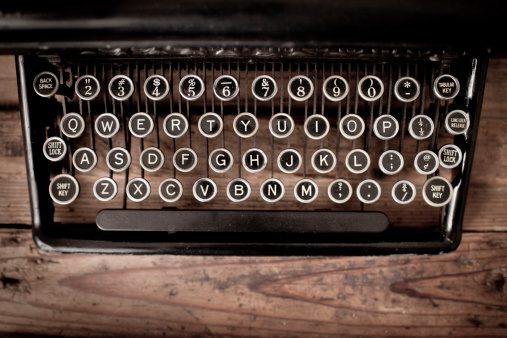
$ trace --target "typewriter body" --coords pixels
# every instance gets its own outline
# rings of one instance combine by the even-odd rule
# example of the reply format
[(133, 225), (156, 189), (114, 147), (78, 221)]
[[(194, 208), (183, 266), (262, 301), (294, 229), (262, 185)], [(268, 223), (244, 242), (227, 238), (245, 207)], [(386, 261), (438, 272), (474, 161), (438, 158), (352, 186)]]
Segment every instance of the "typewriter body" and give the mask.
[[(455, 10), (443, 4), (437, 18), (453, 26), (462, 20), (470, 23), (451, 39), (434, 25), (428, 25), (427, 35), (399, 28), (404, 23), (426, 24), (410, 8), (422, 10), (414, 2), (400, 8), (402, 19), (390, 16), (382, 5), (375, 15), (370, 12), (374, 2), (353, 5), (324, 3), (308, 4), (281, 2), (261, 4), (248, 1), (240, 5), (223, 2), (192, 4), (166, 5), (157, 16), (154, 6), (141, 7), (128, 2), (120, 14), (106, 20), (92, 20), (89, 13), (75, 14), (80, 24), (58, 23), (59, 11), (42, 17), (55, 25), (32, 22), (37, 36), (46, 36), (42, 43), (13, 27), (19, 39), (3, 43), (16, 53), (35, 242), (44, 250), (60, 252), (264, 255), (349, 255), (405, 253), (434, 254), (454, 250), (459, 244), (489, 55), (489, 40), (476, 41), (477, 27), (477, 8)], [(366, 15), (359, 20), (351, 20), (355, 12)], [(346, 38), (336, 32), (350, 32)]]

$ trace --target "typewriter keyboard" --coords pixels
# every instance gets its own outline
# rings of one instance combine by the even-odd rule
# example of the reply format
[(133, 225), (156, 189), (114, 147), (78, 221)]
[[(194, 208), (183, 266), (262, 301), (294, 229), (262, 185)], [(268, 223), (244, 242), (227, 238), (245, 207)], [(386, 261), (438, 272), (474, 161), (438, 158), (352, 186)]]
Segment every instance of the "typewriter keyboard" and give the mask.
[(207, 55), (138, 55), (131, 53), (113, 55), (89, 54), (48, 56), (47, 67), (30, 79), (34, 94), (54, 101), (52, 107), (36, 112), (44, 125), (45, 142), (40, 150), (50, 174), (47, 190), (54, 206), (54, 218), (56, 223), (95, 224), (103, 231), (224, 232), (381, 233), (393, 228), (442, 230), (441, 221), (453, 197), (467, 159), (466, 143), (475, 125), (469, 104), (472, 90), (473, 62), (461, 55), (383, 51), (346, 51), (310, 53), (279, 50), (271, 54), (251, 51), (248, 57), (236, 51), (219, 50)]

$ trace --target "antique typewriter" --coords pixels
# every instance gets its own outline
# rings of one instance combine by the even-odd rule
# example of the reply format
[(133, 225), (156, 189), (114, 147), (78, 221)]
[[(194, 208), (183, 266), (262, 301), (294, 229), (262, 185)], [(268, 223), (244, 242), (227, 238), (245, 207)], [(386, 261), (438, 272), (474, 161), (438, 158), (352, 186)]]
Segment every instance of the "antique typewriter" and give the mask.
[[(359, 20), (350, 38), (336, 38), (335, 31), (354, 24), (334, 19), (343, 17), (336, 4), (290, 6), (284, 0), (267, 7), (246, 1), (238, 10), (225, 10), (230, 19), (224, 22), (224, 2), (213, 2), (200, 11), (187, 4), (167, 12), (168, 21), (152, 20), (141, 10), (139, 22), (131, 18), (138, 5), (125, 8), (128, 23), (117, 19), (70, 27), (32, 23), (43, 31), (28, 30), (46, 38), (42, 43), (18, 30), (19, 41), (8, 41), (11, 49), (17, 50), (17, 66), (33, 220), (34, 241), (44, 250), (60, 252), (265, 255), (341, 255), (448, 252), (458, 247), (479, 121), (489, 51), (485, 44), (469, 45), (469, 37), (451, 41), (443, 37), (424, 40), (425, 35), (401, 33), (394, 39), (385, 25), (374, 33)], [(452, 24), (472, 9), (449, 17), (444, 5), (441, 15)], [(282, 12), (273, 29), (273, 16), (263, 12), (270, 9)], [(164, 28), (172, 33), (159, 38)], [(55, 23), (59, 14), (47, 15)], [(327, 5), (330, 12), (322, 16)], [(116, 25), (117, 30), (103, 28)]]

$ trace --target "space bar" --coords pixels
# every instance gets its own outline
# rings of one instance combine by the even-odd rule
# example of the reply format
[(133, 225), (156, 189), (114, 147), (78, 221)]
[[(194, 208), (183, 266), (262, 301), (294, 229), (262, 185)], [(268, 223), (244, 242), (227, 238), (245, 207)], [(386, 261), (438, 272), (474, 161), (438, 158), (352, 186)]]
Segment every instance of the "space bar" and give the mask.
[(99, 212), (96, 217), (96, 224), (100, 229), (108, 231), (158, 231), (181, 232), (279, 232), (338, 233), (349, 232), (376, 233), (384, 231), (387, 227), (389, 222), (387, 216), (380, 212), (292, 211), (259, 211), (175, 210), (119, 210), (107, 209)]

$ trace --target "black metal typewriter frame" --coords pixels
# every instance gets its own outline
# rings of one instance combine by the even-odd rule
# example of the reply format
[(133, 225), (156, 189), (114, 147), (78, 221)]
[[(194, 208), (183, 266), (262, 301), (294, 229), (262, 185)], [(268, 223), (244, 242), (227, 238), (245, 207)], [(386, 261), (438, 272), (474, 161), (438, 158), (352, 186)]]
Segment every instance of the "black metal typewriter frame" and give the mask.
[[(43, 165), (45, 158), (40, 150), (45, 140), (45, 133), (36, 115), (30, 113), (34, 106), (47, 106), (49, 101), (36, 95), (33, 91), (28, 90), (31, 86), (30, 80), (36, 75), (37, 67), (25, 67), (26, 62), (34, 62), (34, 57), (28, 54), (17, 56), (17, 65), (20, 102), (26, 153), (26, 159), (33, 225), (33, 237), (37, 245), (44, 251), (70, 253), (161, 254), (218, 255), (339, 255), (434, 254), (449, 252), (457, 248), (461, 239), (461, 227), (469, 182), (482, 102), (483, 88), (478, 88), (469, 105), (475, 116), (471, 122), (474, 127), (463, 147), (463, 163), (459, 177), (459, 182), (453, 182), (455, 193), (451, 201), (442, 211), (441, 232), (431, 232), (413, 229), (407, 230), (388, 230), (380, 234), (351, 233), (335, 235), (336, 242), (329, 241), (329, 235), (308, 233), (298, 234), (278, 233), (270, 234), (272, 240), (262, 239), (263, 235), (224, 233), (212, 235), (205, 233), (179, 233), (171, 234), (160, 232), (108, 232), (99, 230), (95, 224), (87, 225), (60, 225), (53, 221), (54, 208), (47, 191), (49, 180), (49, 168)], [(484, 87), (488, 58), (486, 52), (477, 52), (469, 56), (478, 60), (475, 72), (475, 82)], [(218, 212), (210, 209), (210, 213)]]

